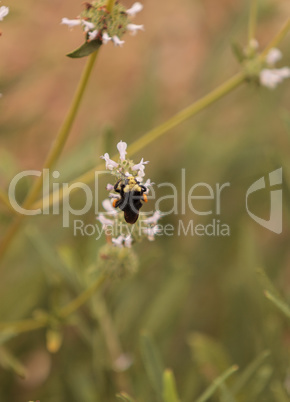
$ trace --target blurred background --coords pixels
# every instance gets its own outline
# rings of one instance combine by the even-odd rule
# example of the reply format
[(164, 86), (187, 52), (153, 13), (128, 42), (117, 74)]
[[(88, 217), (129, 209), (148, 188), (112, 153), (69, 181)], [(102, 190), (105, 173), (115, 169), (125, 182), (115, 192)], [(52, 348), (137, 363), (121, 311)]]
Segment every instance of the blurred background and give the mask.
[[(173, 369), (180, 399), (185, 402), (195, 401), (214, 379), (235, 363), (241, 368), (209, 401), (285, 402), (290, 400), (290, 341), (289, 320), (265, 298), (258, 269), (264, 270), (286, 302), (290, 302), (289, 194), (290, 174), (290, 100), (289, 81), (274, 91), (246, 84), (195, 117), (171, 131), (134, 156), (136, 163), (143, 157), (150, 162), (145, 171), (154, 183), (170, 182), (180, 189), (182, 168), (186, 169), (187, 187), (199, 182), (211, 184), (231, 182), (231, 189), (223, 193), (221, 219), (231, 227), (230, 237), (185, 236), (157, 237), (155, 242), (144, 241), (133, 248), (140, 263), (138, 272), (133, 276), (106, 285), (101, 293), (75, 314), (71, 323), (60, 328), (57, 336), (62, 338), (62, 345), (55, 354), (47, 349), (48, 330), (42, 329), (8, 337), (0, 333), (0, 402), (18, 402), (39, 400), (43, 402), (73, 402), (116, 401), (116, 393), (125, 390), (139, 402), (161, 401), (142, 350), (148, 341), (157, 350), (159, 365)], [(238, 0), (143, 0), (144, 9), (133, 22), (145, 24), (145, 31), (134, 37), (126, 35), (124, 48), (103, 47), (66, 148), (57, 166), (63, 182), (71, 180), (97, 165), (103, 152), (115, 153), (115, 146), (121, 139), (129, 144), (239, 71), (239, 66), (230, 49), (233, 41), (246, 45), (250, 1)], [(79, 1), (31, 0), (20, 2), (8, 1), (2, 4), (10, 7), (10, 13), (1, 24), (0, 53), (0, 160), (0, 185), (5, 192), (15, 174), (27, 169), (41, 169), (43, 161), (68, 108), (85, 61), (69, 59), (64, 55), (82, 44), (82, 34), (77, 27), (71, 31), (59, 23), (63, 17), (75, 18), (83, 8)], [(74, 236), (73, 228), (62, 228), (62, 216), (29, 217), (9, 248), (0, 270), (0, 322), (29, 319), (38, 311), (54, 311), (77, 295), (84, 287), (88, 273), (97, 267), (98, 250), (105, 244), (106, 238)], [(283, 232), (279, 235), (266, 230), (250, 219), (245, 210), (245, 193), (254, 181), (283, 166)], [(265, 0), (260, 2), (257, 37), (262, 49), (278, 31), (290, 14), (290, 3), (286, 0)], [(268, 220), (270, 200), (266, 189), (251, 199), (251, 211)], [(179, 221), (207, 224), (208, 218), (195, 216), (188, 210), (185, 216), (171, 215), (164, 218), (162, 223), (177, 226)], [(10, 212), (0, 204), (0, 236), (4, 234), (11, 222)], [(289, 35), (281, 44), (284, 65), (290, 66)], [(24, 199), (32, 181), (28, 178), (21, 181), (17, 194), (20, 201)], [(95, 223), (94, 210), (84, 217), (87, 223)], [(83, 203), (79, 194), (71, 198), (76, 208)], [(106, 196), (105, 178), (101, 184), (101, 198)], [(165, 195), (164, 191), (156, 189), (157, 196)], [(173, 204), (168, 201), (164, 208), (170, 209)], [(119, 354), (123, 357), (116, 363), (115, 357)], [(124, 0), (127, 7), (133, 3)]]

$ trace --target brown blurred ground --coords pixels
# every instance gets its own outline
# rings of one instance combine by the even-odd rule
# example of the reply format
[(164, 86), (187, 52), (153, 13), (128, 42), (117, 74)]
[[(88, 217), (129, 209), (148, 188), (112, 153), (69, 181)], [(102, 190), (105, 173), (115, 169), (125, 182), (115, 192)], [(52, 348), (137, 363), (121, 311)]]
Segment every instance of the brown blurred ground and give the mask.
[[(226, 0), (184, 1), (168, 0), (164, 1), (144, 0), (144, 11), (137, 16), (136, 23), (144, 23), (146, 31), (134, 37), (127, 36), (125, 45), (122, 49), (114, 47), (110, 44), (102, 49), (98, 62), (71, 136), (68, 146), (71, 147), (82, 139), (82, 135), (88, 126), (98, 129), (107, 122), (113, 122), (118, 127), (135, 95), (144, 83), (145, 71), (151, 57), (157, 59), (155, 72), (158, 91), (159, 121), (187, 105), (207, 90), (198, 85), (202, 67), (209, 53), (213, 51), (212, 46), (216, 37), (228, 28), (234, 15), (244, 8), (244, 1)], [(10, 8), (10, 14), (1, 25), (3, 33), (0, 42), (0, 81), (4, 95), (1, 100), (0, 135), (1, 146), (11, 151), (19, 160), (21, 168), (39, 168), (48, 149), (62, 121), (86, 60), (71, 60), (64, 55), (78, 46), (82, 41), (82, 34), (78, 28), (71, 31), (60, 24), (62, 17), (74, 18), (81, 11), (81, 1), (28, 1), (7, 3)], [(285, 11), (289, 13), (290, 5), (288, 1), (276, 1), (279, 10), (268, 23), (260, 27), (258, 36), (261, 43), (265, 43), (284, 21)], [(225, 65), (224, 73), (225, 79), (238, 68), (229, 53), (227, 60), (232, 60), (231, 65)], [(246, 42), (246, 31), (243, 36), (236, 39)], [(124, 4), (131, 6), (131, 1), (125, 0)], [(141, 127), (138, 135), (144, 132)]]

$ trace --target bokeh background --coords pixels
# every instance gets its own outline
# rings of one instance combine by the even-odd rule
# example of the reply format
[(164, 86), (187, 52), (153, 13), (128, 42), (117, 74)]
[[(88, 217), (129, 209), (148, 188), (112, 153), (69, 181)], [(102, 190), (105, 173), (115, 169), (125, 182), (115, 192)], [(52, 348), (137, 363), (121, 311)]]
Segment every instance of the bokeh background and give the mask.
[[(265, 298), (258, 268), (266, 272), (286, 302), (290, 301), (289, 194), (290, 172), (290, 100), (289, 81), (273, 91), (246, 84), (197, 116), (171, 131), (134, 156), (137, 163), (141, 157), (150, 162), (145, 171), (154, 183), (170, 182), (180, 189), (182, 168), (186, 169), (188, 190), (196, 182), (217, 183), (231, 182), (231, 189), (223, 193), (221, 219), (231, 227), (231, 237), (163, 236), (153, 242), (143, 241), (134, 248), (140, 262), (138, 272), (133, 276), (111, 283), (104, 288), (99, 296), (75, 314), (73, 324), (61, 327), (63, 342), (57, 353), (47, 351), (47, 330), (43, 329), (9, 337), (0, 336), (0, 401), (87, 402), (116, 400), (115, 394), (125, 388), (138, 401), (151, 402), (160, 400), (144, 361), (144, 336), (153, 340), (163, 366), (173, 369), (180, 399), (185, 402), (194, 401), (216, 377), (234, 363), (241, 368), (209, 401), (283, 402), (290, 401), (289, 320)], [(146, 31), (134, 37), (127, 35), (124, 48), (103, 47), (65, 151), (57, 166), (63, 182), (73, 179), (99, 163), (99, 156), (107, 151), (114, 152), (116, 143), (122, 139), (129, 144), (239, 71), (239, 65), (231, 52), (231, 42), (236, 41), (246, 45), (250, 1), (237, 0), (144, 0), (144, 9), (136, 19), (136, 23), (144, 23)], [(5, 3), (11, 12), (1, 24), (0, 53), (0, 151), (0, 185), (6, 191), (16, 172), (40, 168), (67, 110), (85, 62), (68, 58), (64, 55), (82, 43), (82, 34), (78, 28), (71, 31), (59, 24), (62, 17), (75, 18), (83, 8), (79, 1), (11, 1)], [(97, 241), (92, 237), (74, 236), (72, 228), (63, 229), (61, 216), (30, 217), (13, 242), (1, 266), (0, 295), (0, 322), (30, 318), (38, 310), (53, 311), (76, 296), (83, 287), (89, 271), (97, 268), (97, 254), (107, 239)], [(283, 166), (283, 233), (279, 235), (268, 231), (251, 220), (245, 209), (245, 193), (253, 181)], [(290, 16), (290, 5), (288, 0), (262, 0), (259, 11), (257, 38), (262, 49)], [(270, 201), (267, 189), (251, 199), (251, 209), (264, 219), (268, 218)], [(172, 214), (163, 220), (177, 227), (180, 220), (206, 224), (208, 218), (194, 216), (188, 209), (186, 215)], [(133, 362), (123, 373), (116, 372), (113, 350), (116, 339), (123, 356), (121, 363)], [(0, 205), (0, 236), (4, 234), (11, 221), (9, 210)], [(284, 56), (282, 65), (290, 65), (289, 35), (280, 46)], [(31, 183), (29, 179), (21, 181), (18, 197), (23, 201)], [(85, 216), (86, 223), (95, 223), (95, 217), (93, 210)], [(83, 202), (77, 193), (71, 202), (77, 207)], [(105, 179), (100, 194), (105, 197)], [(19, 376), (24, 369), (26, 373), (25, 380)], [(166, 195), (160, 188), (156, 195)], [(163, 206), (169, 209), (173, 205), (169, 202)]]

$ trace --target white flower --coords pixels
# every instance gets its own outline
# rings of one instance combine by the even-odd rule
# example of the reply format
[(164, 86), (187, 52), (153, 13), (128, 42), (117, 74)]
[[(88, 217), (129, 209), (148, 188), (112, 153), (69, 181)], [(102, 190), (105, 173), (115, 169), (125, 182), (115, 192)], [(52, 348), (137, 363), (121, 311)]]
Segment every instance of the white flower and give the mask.
[(117, 163), (109, 158), (109, 154), (107, 153), (100, 157), (106, 161), (106, 169), (112, 170), (116, 167), (118, 167), (118, 163)]
[(133, 171), (139, 170), (143, 172), (144, 172), (145, 166), (145, 165), (149, 163), (149, 161), (144, 162), (144, 159), (142, 158), (139, 164), (134, 165), (132, 168)]
[(127, 153), (126, 151), (127, 147), (127, 143), (126, 143), (122, 141), (121, 141), (117, 144), (117, 148), (120, 154), (120, 160), (123, 161), (126, 159), (126, 155)]
[(97, 30), (92, 31), (94, 32), (89, 32), (88, 35), (89, 40), (91, 41), (95, 39), (96, 39), (97, 35), (98, 37), (98, 33), (99, 31)]
[(118, 212), (113, 206), (110, 200), (109, 199), (105, 199), (102, 203), (102, 204), (104, 208), (108, 213), (109, 215), (113, 215), (118, 213)]
[(144, 223), (149, 225), (149, 224), (151, 225), (152, 224), (156, 225), (158, 221), (162, 216), (162, 215), (160, 211), (156, 211), (153, 215), (152, 217), (148, 218), (143, 220)]
[(140, 30), (144, 31), (144, 25), (128, 24), (126, 29), (130, 31), (132, 35), (136, 35), (137, 31)]
[(153, 228), (147, 228), (143, 229), (144, 233), (148, 235), (147, 236), (149, 241), (154, 241), (155, 239), (154, 235), (160, 232), (160, 228), (159, 230), (158, 226), (154, 226)]
[(143, 7), (143, 5), (139, 2), (137, 2), (133, 4), (131, 8), (127, 10), (127, 14), (133, 17), (139, 12), (142, 11)]
[(112, 238), (112, 243), (116, 246), (120, 248), (124, 247), (123, 246), (123, 243), (125, 239), (121, 234), (118, 238)]
[(108, 192), (109, 191), (110, 191), (114, 190), (114, 186), (111, 184), (107, 184), (106, 188)]
[(77, 19), (74, 19), (62, 18), (61, 24), (67, 25), (70, 28), (72, 28), (76, 26), (81, 25), (81, 20)]
[(145, 193), (145, 194), (149, 194), (151, 186), (152, 188), (155, 183), (153, 181), (152, 183), (150, 179), (147, 179), (145, 183), (143, 184), (147, 189)]
[(130, 234), (127, 238), (126, 236), (124, 243), (125, 247), (129, 248), (133, 247), (132, 246), (133, 239)]
[(103, 44), (107, 44), (112, 38), (109, 36), (107, 32), (104, 32), (102, 35), (102, 42)]
[(5, 6), (1, 6), (0, 9), (0, 21), (3, 21), (4, 17), (6, 17), (9, 13), (9, 8)]
[(119, 46), (122, 47), (125, 42), (125, 41), (120, 40), (118, 37), (119, 36), (114, 35), (112, 39), (112, 42), (113, 40), (115, 46)]
[(101, 214), (97, 217), (97, 221), (98, 219), (101, 223), (104, 230), (105, 229), (109, 226), (113, 226), (114, 225), (114, 221), (111, 220), (107, 218), (102, 214)]
[(95, 29), (95, 25), (92, 23), (85, 20), (82, 20), (82, 23), (85, 27), (85, 32), (87, 32), (91, 30)]
[(290, 68), (286, 67), (279, 69), (263, 69), (260, 74), (260, 84), (271, 89), (275, 89), (276, 88), (278, 84), (282, 83), (284, 79), (289, 78), (290, 78)]
[(272, 67), (273, 66), (280, 60), (282, 59), (282, 53), (279, 49), (275, 48), (271, 48), (266, 57), (266, 61), (268, 65)]

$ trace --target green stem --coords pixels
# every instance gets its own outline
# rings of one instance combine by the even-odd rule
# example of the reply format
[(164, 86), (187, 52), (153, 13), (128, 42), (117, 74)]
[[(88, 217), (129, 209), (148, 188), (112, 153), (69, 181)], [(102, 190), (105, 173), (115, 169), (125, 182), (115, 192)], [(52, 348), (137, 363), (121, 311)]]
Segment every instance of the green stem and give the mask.
[[(90, 298), (103, 283), (105, 280), (105, 276), (101, 276), (88, 288), (85, 290), (78, 296), (76, 298), (60, 309), (57, 315), (60, 319), (64, 319), (77, 310)], [(33, 319), (17, 321), (15, 322), (0, 323), (0, 331), (6, 330), (6, 332), (17, 333), (17, 334), (34, 330), (39, 329), (45, 327), (49, 324), (49, 315), (41, 318), (33, 320)]]
[(108, 0), (107, 3), (107, 8), (108, 12), (112, 12), (115, 2), (115, 0)]
[(13, 208), (10, 203), (9, 198), (8, 198), (6, 193), (1, 189), (0, 190), (0, 202), (4, 205), (5, 205), (6, 208), (15, 215), (16, 213), (17, 215), (17, 213)]
[[(68, 113), (62, 125), (42, 168), (50, 170), (54, 166), (64, 147), (69, 135), (72, 126), (78, 111), (82, 99), (98, 53), (98, 50), (89, 57), (73, 99)], [(8, 229), (6, 234), (2, 240), (0, 246), (0, 260), (4, 255), (8, 247), (13, 239), (26, 215), (21, 215), (17, 216)], [(25, 210), (30, 208), (37, 198), (43, 184), (43, 173), (36, 181), (35, 181), (22, 206)]]
[(290, 19), (288, 19), (282, 28), (276, 36), (270, 42), (267, 46), (262, 53), (262, 56), (265, 57), (268, 53), (270, 49), (277, 47), (284, 38), (288, 33), (290, 29)]
[(113, 370), (115, 371), (115, 377), (119, 390), (125, 391), (132, 394), (132, 385), (129, 378), (126, 373), (120, 370), (116, 363), (123, 354), (122, 346), (113, 322), (112, 318), (105, 302), (102, 297), (97, 295), (93, 300), (92, 304), (93, 308), (93, 312), (96, 317), (98, 321), (104, 337), (110, 357)]
[(105, 276), (101, 276), (88, 288), (84, 291), (75, 299), (59, 310), (58, 315), (61, 318), (65, 318), (67, 317), (78, 309), (95, 293), (98, 288), (102, 285), (106, 278)]
[[(229, 93), (240, 85), (245, 81), (246, 77), (243, 73), (239, 73), (213, 91), (212, 92), (175, 115), (167, 121), (147, 133), (130, 145), (127, 150), (130, 156), (136, 153), (172, 129), (208, 107)], [(57, 197), (53, 197), (53, 192), (43, 199), (37, 202), (34, 206), (36, 208), (46, 207), (53, 204), (54, 200), (57, 198), (57, 202), (59, 202), (67, 197), (69, 191), (65, 191), (61, 190)], [(106, 164), (102, 163), (101, 164), (75, 179), (73, 182), (69, 183), (69, 186), (77, 182), (86, 183), (93, 181), (96, 170), (104, 169)], [(79, 189), (75, 187), (74, 191), (70, 190), (70, 194)], [(117, 158), (117, 154), (112, 157)]]
[(258, 0), (251, 0), (251, 4), (249, 22), (249, 27), (248, 36), (249, 44), (252, 39), (255, 39), (256, 31), (257, 16), (258, 6)]

